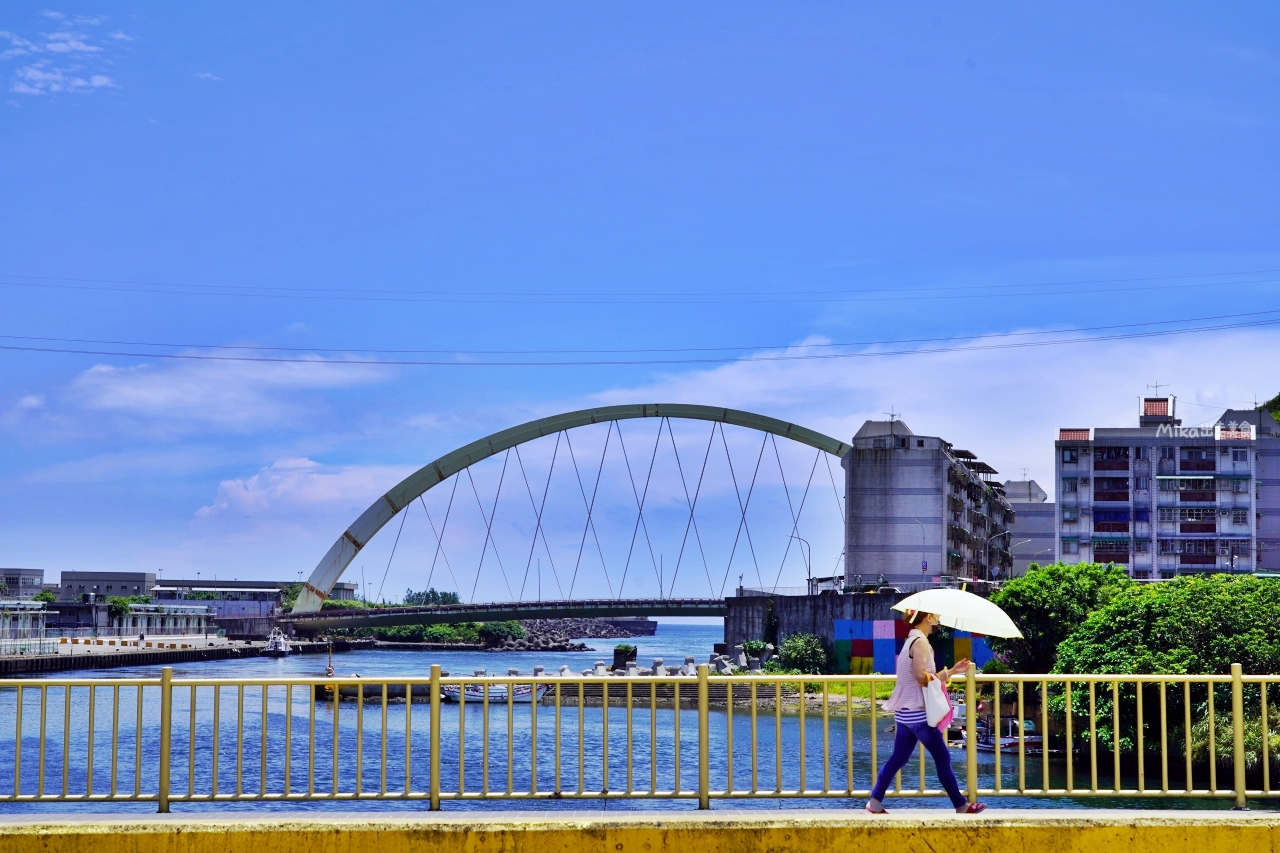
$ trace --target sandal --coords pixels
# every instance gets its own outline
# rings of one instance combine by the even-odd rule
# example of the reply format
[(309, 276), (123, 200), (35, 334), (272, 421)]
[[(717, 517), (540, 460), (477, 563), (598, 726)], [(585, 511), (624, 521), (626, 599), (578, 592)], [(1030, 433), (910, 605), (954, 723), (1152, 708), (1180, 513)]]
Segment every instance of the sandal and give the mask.
[(887, 809), (884, 809), (883, 806), (877, 811), (871, 809), (869, 803), (864, 809), (870, 814), (876, 815), (887, 814)]
[(982, 812), (987, 808), (986, 804), (974, 802), (969, 804), (963, 814), (977, 814)]

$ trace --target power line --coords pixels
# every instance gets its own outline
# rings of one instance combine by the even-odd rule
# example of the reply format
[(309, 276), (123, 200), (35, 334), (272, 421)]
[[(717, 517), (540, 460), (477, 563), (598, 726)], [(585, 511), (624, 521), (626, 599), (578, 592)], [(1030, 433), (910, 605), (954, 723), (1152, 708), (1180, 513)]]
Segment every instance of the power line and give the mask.
[(1265, 316), (1280, 313), (1280, 309), (1222, 315), (1120, 324), (1001, 333), (972, 333), (942, 337), (823, 343), (762, 344), (715, 347), (634, 348), (620, 349), (461, 350), (443, 349), (384, 349), (357, 347), (278, 347), (274, 346), (179, 343), (70, 338), (16, 335), (0, 335), (0, 340), (10, 340), (103, 345), (261, 352), (350, 353), (389, 355), (420, 354), (445, 354), (459, 356), (484, 355), (619, 354), (747, 351), (759, 350), (836, 348), (946, 342), (990, 337), (1009, 338), (1079, 333)]
[(541, 367), (640, 366), (711, 364), (849, 359), (1029, 348), (1168, 336), (1247, 328), (1263, 327), (1280, 324), (1279, 318), (1238, 323), (1229, 323), (1181, 329), (1159, 330), (1041, 341), (1026, 341), (906, 350), (884, 350), (844, 353), (748, 356), (737, 358), (680, 358), (658, 359), (553, 361), (548, 360), (500, 361), (339, 359), (305, 358), (278, 358), (230, 355), (209, 355), (189, 353), (157, 353), (0, 345), (0, 350), (7, 351), (182, 360), (324, 365), (401, 366), (497, 367), (537, 366)]
[[(1280, 270), (1261, 270), (1241, 273), (1207, 273), (1198, 275), (1084, 281), (944, 286), (917, 288), (890, 287), (849, 290), (722, 291), (585, 293), (577, 292), (425, 291), (401, 290), (294, 288), (247, 285), (138, 283), (134, 286), (91, 286), (90, 282), (108, 284), (113, 280), (74, 279), (0, 274), (0, 278), (24, 278), (28, 281), (0, 280), (0, 286), (90, 292), (156, 294), (172, 296), (204, 296), (347, 302), (506, 305), (714, 305), (741, 304), (744, 299), (751, 304), (810, 304), (975, 299), (1101, 293), (1108, 294), (1209, 287), (1231, 287), (1276, 283), (1277, 279), (1264, 279), (1151, 285), (1144, 287), (1081, 289), (1081, 285), (1096, 284), (1100, 285), (1263, 274)], [(1014, 289), (1066, 287), (1071, 289), (1018, 292)], [(88, 282), (77, 284), (54, 284), (55, 281)], [(962, 292), (979, 290), (997, 291), (988, 293)]]

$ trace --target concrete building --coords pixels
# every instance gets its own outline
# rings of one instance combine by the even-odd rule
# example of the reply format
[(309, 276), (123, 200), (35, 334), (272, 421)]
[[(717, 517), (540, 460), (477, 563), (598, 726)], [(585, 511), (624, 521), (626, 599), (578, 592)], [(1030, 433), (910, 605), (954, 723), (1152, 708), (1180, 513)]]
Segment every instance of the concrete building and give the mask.
[(7, 600), (17, 600), (21, 601), (30, 600), (43, 589), (44, 570), (40, 569), (16, 568), (2, 568), (0, 574), (3, 578), (5, 590), (0, 597)]
[(1176, 416), (1176, 397), (1143, 398), (1138, 428), (1061, 428), (1054, 447), (1060, 510), (1056, 523), (1058, 558), (1066, 562), (1098, 561), (1125, 564), (1133, 577), (1155, 579), (1191, 572), (1247, 572), (1280, 569), (1280, 426), (1267, 412), (1227, 410), (1212, 426), (1184, 427)]
[(955, 448), (939, 437), (917, 436), (902, 421), (867, 421), (853, 438), (851, 450), (843, 457), (846, 491), (845, 548), (845, 582), (847, 587), (886, 586), (908, 589), (954, 577), (991, 580), (1008, 577), (1013, 565), (1008, 548), (1014, 511), (1004, 494), (1003, 485), (990, 479), (997, 472), (968, 451)]
[(1010, 537), (1014, 576), (1022, 576), (1031, 562), (1045, 564), (1053, 561), (1056, 556), (1056, 525), (1057, 503), (1047, 501), (1048, 495), (1035, 480), (1011, 481), (1004, 482), (1005, 494), (1014, 511), (1014, 520)]
[(74, 602), (82, 600), (83, 596), (91, 594), (101, 597), (126, 597), (134, 595), (147, 595), (156, 582), (156, 574), (149, 572), (79, 571), (62, 571), (57, 596), (59, 601)]

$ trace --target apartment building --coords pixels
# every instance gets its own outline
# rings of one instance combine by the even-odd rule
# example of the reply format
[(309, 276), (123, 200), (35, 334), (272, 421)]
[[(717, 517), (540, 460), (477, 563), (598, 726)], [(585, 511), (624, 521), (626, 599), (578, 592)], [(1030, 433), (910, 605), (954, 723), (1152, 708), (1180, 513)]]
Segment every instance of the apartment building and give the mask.
[(1067, 562), (1112, 562), (1124, 564), (1135, 578), (1157, 579), (1198, 572), (1249, 572), (1280, 567), (1280, 425), (1265, 411), (1227, 410), (1213, 425), (1184, 427), (1176, 415), (1176, 397), (1143, 398), (1138, 428), (1061, 428), (1054, 448), (1059, 510), (1056, 522), (1058, 559)]
[(1032, 561), (1043, 565), (1052, 562), (1057, 555), (1056, 534), (1057, 503), (1048, 501), (1048, 493), (1034, 480), (1010, 481), (1004, 483), (1005, 493), (1015, 513), (1010, 539), (1014, 576), (1023, 575)]
[(845, 546), (845, 584), (851, 587), (874, 585), (908, 589), (948, 577), (994, 580), (1009, 576), (1013, 563), (1008, 548), (1015, 513), (1004, 493), (1004, 485), (992, 479), (997, 472), (970, 452), (956, 448), (939, 437), (915, 435), (903, 421), (867, 421), (853, 438), (851, 450), (843, 458), (846, 495)]

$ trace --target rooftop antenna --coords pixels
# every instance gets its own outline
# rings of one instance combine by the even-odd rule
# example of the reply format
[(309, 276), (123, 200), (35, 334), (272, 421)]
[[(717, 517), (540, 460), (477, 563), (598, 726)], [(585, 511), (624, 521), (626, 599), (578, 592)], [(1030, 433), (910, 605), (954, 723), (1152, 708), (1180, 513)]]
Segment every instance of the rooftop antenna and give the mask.
[(1025, 467), (1022, 468), (1023, 477), (1023, 481), (1028, 481), (1028, 475), (1029, 469)]
[(1156, 396), (1160, 396), (1160, 387), (1171, 387), (1167, 384), (1162, 384), (1157, 381), (1156, 383), (1147, 385), (1146, 388), (1154, 389)]
[(897, 417), (901, 415), (901, 412), (894, 412), (892, 406), (890, 412), (884, 412), (889, 416), (890, 432), (891, 436), (895, 435), (893, 426)]

